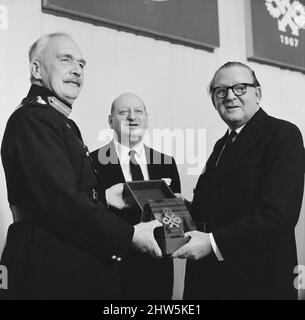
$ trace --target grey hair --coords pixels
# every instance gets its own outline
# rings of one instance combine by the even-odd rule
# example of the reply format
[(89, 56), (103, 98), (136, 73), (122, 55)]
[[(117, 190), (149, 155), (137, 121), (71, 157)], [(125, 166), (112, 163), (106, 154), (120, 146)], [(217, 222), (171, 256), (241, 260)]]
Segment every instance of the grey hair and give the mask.
[[(28, 57), (29, 55), (29, 63), (31, 64), (33, 61), (38, 60), (38, 61), (42, 58), (44, 50), (50, 40), (55, 37), (66, 37), (72, 39), (70, 35), (66, 33), (62, 32), (55, 32), (57, 33), (53, 33), (47, 34), (41, 37), (32, 44), (29, 50)], [(30, 79), (31, 83), (35, 83), (37, 81), (31, 74)]]
[(223, 69), (236, 66), (243, 67), (249, 70), (253, 79), (254, 84), (256, 87), (260, 87), (260, 84), (253, 69), (247, 65), (243, 63), (234, 61), (232, 62), (228, 62), (223, 65), (217, 69), (213, 77), (208, 86), (208, 92), (212, 98), (213, 101), (213, 92), (215, 81), (215, 79), (219, 72)]

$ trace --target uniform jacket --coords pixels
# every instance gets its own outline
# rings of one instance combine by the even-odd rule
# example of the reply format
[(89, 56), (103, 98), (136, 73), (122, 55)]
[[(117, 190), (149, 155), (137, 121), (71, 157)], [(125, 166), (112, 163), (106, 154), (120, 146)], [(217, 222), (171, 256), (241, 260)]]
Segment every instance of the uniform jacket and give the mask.
[(116, 297), (119, 291), (117, 267), (119, 258), (124, 259), (129, 249), (134, 230), (132, 226), (120, 219), (95, 198), (93, 187), (96, 183), (96, 177), (92, 169), (87, 148), (83, 143), (79, 130), (74, 122), (60, 112), (60, 107), (67, 108), (47, 90), (38, 86), (32, 86), (29, 93), (20, 106), (12, 115), (8, 121), (2, 143), (1, 154), (6, 178), (9, 203), (22, 212), (23, 219), (11, 225), (8, 232), (7, 243), (0, 263), (7, 266), (9, 277), (9, 288), (6, 293), (8, 298), (69, 299), (99, 299)]
[[(173, 261), (167, 258), (157, 259), (152, 258), (144, 254), (132, 250), (126, 260), (120, 265), (120, 273), (123, 286), (122, 298), (127, 299), (171, 299), (173, 281)], [(115, 184), (125, 182), (125, 180), (114, 145), (113, 140), (110, 143), (91, 153), (91, 156), (99, 178), (99, 183), (96, 187), (101, 198), (105, 203), (105, 190)], [(173, 192), (180, 192), (180, 180), (176, 164), (174, 158), (168, 156), (146, 146), (145, 147), (146, 158), (148, 162), (148, 172), (151, 180), (155, 180), (165, 178), (170, 178), (171, 182), (170, 187)], [(117, 210), (113, 209), (115, 213), (133, 224), (140, 222), (140, 217), (136, 216), (132, 209)]]
[(303, 141), (300, 131), (291, 123), (271, 117), (260, 108), (242, 130), (235, 141), (216, 168), (215, 164), (226, 139), (226, 135), (217, 142), (211, 155), (207, 162), (205, 172), (200, 176), (195, 190), (191, 213), (195, 221), (204, 222), (208, 232), (212, 232), (216, 243), (225, 261), (219, 262), (213, 253), (204, 259), (187, 263), (185, 298), (262, 299), (293, 299), (297, 297), (297, 290), (293, 287), (294, 271), (297, 261), (294, 229), (299, 217), (302, 201), (304, 182), (304, 169), (305, 161)]

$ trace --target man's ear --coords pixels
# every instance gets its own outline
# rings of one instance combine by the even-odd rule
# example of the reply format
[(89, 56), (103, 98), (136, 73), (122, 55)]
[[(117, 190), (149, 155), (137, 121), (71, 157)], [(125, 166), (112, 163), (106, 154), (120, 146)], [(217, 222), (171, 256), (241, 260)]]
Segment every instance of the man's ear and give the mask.
[(111, 129), (113, 129), (112, 115), (110, 114), (108, 117), (108, 122)]
[(147, 130), (149, 126), (149, 118), (147, 113), (146, 112), (147, 118), (146, 119), (146, 123), (145, 130)]
[(30, 71), (33, 78), (37, 80), (41, 80), (42, 79), (41, 74), (41, 66), (39, 61), (32, 61), (30, 64)]
[(211, 100), (214, 107), (216, 109), (215, 103), (213, 97), (214, 96), (211, 96)]
[(255, 93), (257, 98), (257, 104), (259, 104), (261, 99), (262, 94), (261, 89), (261, 87), (257, 87), (254, 89), (256, 89)]

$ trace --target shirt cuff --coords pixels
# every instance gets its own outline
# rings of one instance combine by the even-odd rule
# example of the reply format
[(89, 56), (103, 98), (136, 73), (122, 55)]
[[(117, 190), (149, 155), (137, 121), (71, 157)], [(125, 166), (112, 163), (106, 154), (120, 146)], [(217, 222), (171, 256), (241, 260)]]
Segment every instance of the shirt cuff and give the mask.
[(212, 233), (209, 233), (209, 237), (210, 239), (211, 245), (216, 256), (219, 261), (223, 261), (224, 259), (219, 250), (215, 241)]

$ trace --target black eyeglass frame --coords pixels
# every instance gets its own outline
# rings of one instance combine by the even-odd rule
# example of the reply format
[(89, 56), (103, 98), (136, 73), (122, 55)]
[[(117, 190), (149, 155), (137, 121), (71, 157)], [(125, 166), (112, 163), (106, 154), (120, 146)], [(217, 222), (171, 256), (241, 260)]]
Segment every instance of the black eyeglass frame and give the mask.
[[(213, 88), (212, 91), (213, 96), (214, 96), (219, 99), (223, 99), (227, 97), (229, 89), (232, 89), (233, 93), (237, 96), (241, 96), (245, 94), (247, 92), (247, 88), (250, 87), (258, 87), (259, 85), (255, 82), (253, 83), (237, 83), (231, 86), (221, 86)], [(215, 93), (216, 90), (220, 88), (225, 88), (226, 90), (226, 94), (222, 97), (218, 97)], [(240, 85), (244, 85), (245, 86), (245, 90), (244, 92), (240, 94), (235, 92), (234, 86), (235, 87)]]

